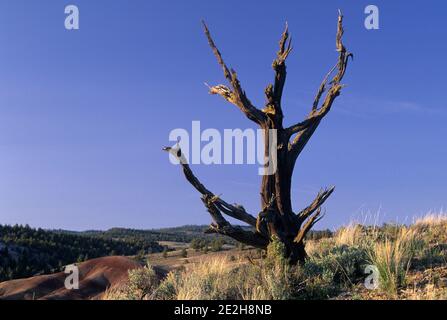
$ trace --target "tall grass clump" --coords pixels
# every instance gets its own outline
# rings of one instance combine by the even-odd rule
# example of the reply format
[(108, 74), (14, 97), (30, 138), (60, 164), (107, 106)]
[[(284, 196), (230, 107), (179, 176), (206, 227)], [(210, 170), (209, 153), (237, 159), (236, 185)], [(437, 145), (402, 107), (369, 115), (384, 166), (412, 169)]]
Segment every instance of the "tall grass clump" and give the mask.
[(173, 300), (221, 300), (230, 299), (233, 293), (230, 274), (231, 270), (230, 264), (227, 258), (221, 257), (211, 259), (203, 260), (196, 264), (191, 268), (187, 268), (177, 274), (172, 274), (166, 279), (167, 283), (162, 283), (164, 293), (166, 288), (170, 288)]
[(365, 236), (363, 230), (363, 228), (360, 224), (352, 223), (348, 225), (348, 226), (340, 228), (336, 233), (334, 238), (337, 245), (357, 246), (362, 245), (364, 240), (365, 240)]
[(430, 213), (420, 218), (417, 218), (414, 224), (415, 225), (426, 225), (430, 226), (437, 225), (447, 225), (447, 213), (441, 212), (441, 213), (434, 214), (436, 213)]
[(368, 251), (369, 262), (373, 265), (376, 266), (379, 272), (379, 286), (382, 291), (392, 297), (396, 296), (399, 288), (406, 284), (406, 278), (414, 251), (414, 246), (416, 238), (416, 234), (415, 231), (406, 227), (402, 227), (394, 240), (387, 238), (385, 240), (375, 243)]

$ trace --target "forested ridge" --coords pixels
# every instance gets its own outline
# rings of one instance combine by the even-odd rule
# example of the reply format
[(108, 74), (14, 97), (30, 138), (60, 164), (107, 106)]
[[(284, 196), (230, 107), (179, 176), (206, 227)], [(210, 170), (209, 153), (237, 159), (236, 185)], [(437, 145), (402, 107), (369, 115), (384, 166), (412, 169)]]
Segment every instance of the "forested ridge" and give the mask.
[(65, 232), (51, 231), (40, 229), (34, 229), (28, 226), (15, 225), (15, 226), (0, 225), (0, 282), (7, 280), (28, 277), (38, 274), (44, 274), (61, 270), (64, 265), (104, 256), (115, 255), (135, 255), (142, 252), (160, 252), (163, 248), (156, 242), (143, 239), (133, 238), (125, 238), (117, 239), (84, 235), (79, 234), (72, 232)]

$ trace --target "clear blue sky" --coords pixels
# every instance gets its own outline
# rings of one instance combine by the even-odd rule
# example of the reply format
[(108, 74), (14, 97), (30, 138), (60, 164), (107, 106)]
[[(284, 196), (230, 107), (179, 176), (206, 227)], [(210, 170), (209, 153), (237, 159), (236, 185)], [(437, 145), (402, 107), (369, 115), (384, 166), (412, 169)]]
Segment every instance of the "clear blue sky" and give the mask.
[[(338, 226), (364, 214), (374, 215), (379, 211), (382, 220), (401, 221), (447, 205), (446, 167), (447, 105), (445, 98), (447, 37), (445, 18), (447, 4), (443, 1), (189, 1), (96, 0), (50, 1), (0, 0), (0, 223), (27, 223), (34, 227), (76, 229), (103, 229), (116, 226), (142, 228), (209, 223), (210, 219), (203, 207), (197, 193), (185, 180), (178, 168), (171, 165), (161, 148), (168, 144), (168, 133), (175, 128), (190, 128), (192, 120), (200, 120), (205, 128), (249, 128), (253, 126), (238, 110), (217, 97), (209, 96), (203, 83), (218, 84), (225, 81), (202, 33), (200, 19), (206, 20), (228, 64), (237, 70), (244, 87), (253, 102), (262, 106), (264, 87), (273, 80), (271, 65), (285, 21), (289, 23), (295, 49), (289, 60), (289, 75), (284, 98), (285, 122), (291, 124), (302, 119), (309, 109), (316, 90), (323, 76), (336, 60), (335, 41), (337, 9), (341, 8), (345, 15), (345, 44), (356, 56), (344, 80), (347, 86), (298, 161), (294, 181), (294, 209), (299, 210), (310, 202), (321, 187), (335, 184), (338, 188), (326, 205), (327, 215), (317, 228)], [(241, 202), (253, 215), (259, 211), (259, 185), (258, 166), (194, 166), (194, 170), (206, 185), (229, 202)], [(71, 3), (80, 8), (80, 31), (71, 32), (64, 29), (64, 6)], [(380, 30), (368, 31), (363, 26), (365, 6), (372, 3), (380, 7)]]

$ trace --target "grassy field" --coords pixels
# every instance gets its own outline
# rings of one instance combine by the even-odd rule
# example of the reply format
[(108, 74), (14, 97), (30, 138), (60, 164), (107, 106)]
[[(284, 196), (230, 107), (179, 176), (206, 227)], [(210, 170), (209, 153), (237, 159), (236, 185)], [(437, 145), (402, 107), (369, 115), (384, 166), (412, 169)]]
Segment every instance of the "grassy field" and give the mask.
[[(222, 251), (216, 252), (209, 251), (206, 255), (202, 250), (197, 250), (189, 248), (190, 244), (189, 243), (171, 242), (164, 241), (159, 243), (163, 246), (167, 246), (169, 250), (166, 258), (163, 253), (156, 253), (148, 255), (145, 257), (151, 266), (155, 267), (167, 273), (187, 267), (194, 267), (194, 265), (198, 264), (205, 260), (227, 258), (232, 260), (237, 259), (241, 259), (249, 255), (255, 257), (256, 253), (259, 257), (257, 250), (251, 248), (247, 248), (243, 250), (238, 249), (234, 246), (229, 245), (225, 245)], [(186, 251), (186, 258), (184, 255), (184, 251)]]
[[(206, 253), (187, 248), (187, 243), (163, 243), (171, 249), (167, 254), (158, 253), (147, 256), (148, 265), (144, 268), (130, 273), (127, 285), (107, 291), (106, 299), (197, 299), (239, 299), (243, 300), (260, 299), (447, 299), (447, 215), (429, 215), (408, 226), (391, 224), (380, 226), (364, 226), (353, 223), (337, 231), (333, 236), (317, 240), (308, 240), (306, 246), (309, 257), (304, 265), (291, 266), (284, 257), (282, 244), (278, 241), (273, 241), (265, 253), (249, 248), (242, 250), (235, 247), (227, 247), (223, 251)], [(164, 270), (163, 276), (155, 276), (154, 269)]]

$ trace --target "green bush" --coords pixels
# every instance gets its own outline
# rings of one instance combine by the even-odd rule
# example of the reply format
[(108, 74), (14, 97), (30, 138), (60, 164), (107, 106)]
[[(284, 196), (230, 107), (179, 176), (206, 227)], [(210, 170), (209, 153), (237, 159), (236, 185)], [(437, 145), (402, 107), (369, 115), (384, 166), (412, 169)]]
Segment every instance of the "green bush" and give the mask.
[(215, 238), (211, 243), (211, 251), (216, 252), (221, 251), (223, 248), (224, 243), (223, 239), (221, 239)]
[(149, 263), (145, 267), (129, 270), (128, 275), (128, 280), (125, 284), (120, 287), (107, 290), (103, 299), (108, 300), (153, 300), (156, 290), (159, 285), (159, 281), (157, 276), (155, 272)]
[(341, 245), (317, 253), (309, 258), (301, 269), (301, 278), (305, 281), (305, 285), (299, 293), (297, 298), (308, 299), (325, 299), (338, 293), (343, 289), (357, 282), (364, 277), (363, 272), (367, 257), (366, 250), (356, 247), (350, 247), (345, 245)]
[(180, 274), (177, 272), (170, 272), (166, 277), (160, 284), (155, 293), (155, 294), (154, 298), (158, 300), (175, 300), (177, 297), (177, 289), (176, 291), (177, 284), (179, 280), (178, 278)]
[(129, 272), (129, 282), (126, 289), (126, 293), (130, 301), (131, 300), (141, 300), (150, 298), (150, 297), (158, 286), (158, 280), (154, 270), (149, 264), (143, 268), (131, 270)]

